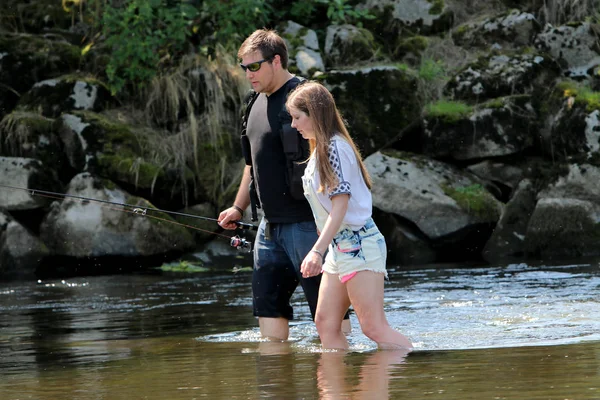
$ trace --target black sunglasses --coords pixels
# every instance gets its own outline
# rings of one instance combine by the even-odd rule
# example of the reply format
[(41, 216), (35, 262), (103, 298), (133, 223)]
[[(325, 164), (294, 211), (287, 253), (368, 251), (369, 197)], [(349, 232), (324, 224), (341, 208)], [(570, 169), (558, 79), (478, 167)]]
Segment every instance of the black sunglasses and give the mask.
[(273, 57), (269, 57), (271, 58), (268, 58), (245, 65), (240, 63), (240, 66), (244, 71), (249, 70), (252, 72), (256, 72), (257, 71), (261, 68), (261, 64), (265, 62), (270, 61), (274, 58)]

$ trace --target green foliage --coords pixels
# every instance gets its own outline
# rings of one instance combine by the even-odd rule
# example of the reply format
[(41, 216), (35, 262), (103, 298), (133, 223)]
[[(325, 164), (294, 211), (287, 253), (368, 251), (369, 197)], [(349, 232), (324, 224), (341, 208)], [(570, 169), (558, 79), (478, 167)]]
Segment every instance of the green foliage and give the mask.
[(293, 2), (291, 8), (289, 12), (292, 19), (299, 21), (305, 21), (313, 16), (317, 9), (315, 0), (310, 0), (308, 1), (299, 1)]
[(115, 7), (107, 6), (102, 17), (103, 34), (106, 38), (105, 44), (111, 49), (111, 57), (106, 69), (109, 87), (114, 94), (121, 91), (126, 85), (130, 84), (138, 89), (145, 86), (155, 76), (160, 65), (172, 59), (184, 49), (190, 31), (188, 27), (197, 14), (197, 10), (193, 7), (182, 3), (165, 0), (128, 0), (123, 7)]
[(190, 262), (185, 260), (180, 260), (182, 261), (170, 263), (166, 263), (156, 268), (166, 272), (189, 273), (194, 273), (209, 272), (210, 268)]
[(210, 34), (212, 40), (226, 47), (232, 47), (236, 48), (240, 45), (242, 40), (256, 29), (269, 25), (269, 22), (274, 11), (269, 1), (263, 0), (232, 0), (228, 1), (216, 0), (204, 0), (201, 5), (200, 18), (206, 34)]
[(575, 104), (580, 104), (585, 107), (586, 111), (591, 112), (595, 110), (600, 110), (600, 92), (594, 91), (584, 84), (573, 81), (563, 81), (557, 84), (557, 88), (562, 92), (561, 95), (566, 98), (573, 97)]
[(356, 22), (359, 27), (360, 25), (360, 21), (364, 19), (375, 19), (374, 15), (370, 14), (368, 10), (364, 9), (357, 9), (349, 4), (347, 0), (315, 0), (319, 3), (326, 5), (327, 7), (326, 15), (330, 22), (334, 24), (343, 24)]
[(432, 82), (440, 79), (445, 80), (446, 78), (446, 72), (444, 64), (439, 60), (435, 61), (431, 59), (424, 59), (421, 64), (418, 73), (419, 78), (424, 80), (428, 82)]

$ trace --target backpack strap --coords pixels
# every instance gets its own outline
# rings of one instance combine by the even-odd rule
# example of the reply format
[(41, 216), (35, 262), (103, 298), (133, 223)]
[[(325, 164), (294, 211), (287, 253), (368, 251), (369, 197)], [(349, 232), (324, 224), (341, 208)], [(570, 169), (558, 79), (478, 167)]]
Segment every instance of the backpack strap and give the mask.
[(246, 133), (249, 114), (252, 106), (260, 94), (252, 90), (251, 90), (244, 103), (245, 105), (245, 109), (242, 116), (242, 121), (241, 142), (242, 152), (245, 160), (245, 164), (250, 167), (250, 176), (251, 178), (249, 186), (249, 191), (251, 206), (251, 221), (257, 221), (257, 208), (261, 207), (258, 197), (254, 180), (250, 144), (249, 139)]
[[(307, 140), (305, 140), (297, 130), (291, 126), (292, 118), (284, 105), (279, 114), (279, 120), (282, 127), (280, 134), (286, 160), (286, 182), (291, 196), (297, 200), (301, 200), (305, 199), (301, 181), (306, 165), (304, 162), (309, 156), (309, 145)], [(286, 84), (286, 96), (306, 79), (297, 76), (297, 79)]]
[(245, 107), (242, 117), (242, 122), (241, 139), (242, 151), (245, 161), (246, 165), (252, 166), (252, 163), (249, 140), (246, 133), (248, 120), (251, 109), (252, 106), (260, 94), (252, 90), (251, 90), (246, 98), (244, 103)]

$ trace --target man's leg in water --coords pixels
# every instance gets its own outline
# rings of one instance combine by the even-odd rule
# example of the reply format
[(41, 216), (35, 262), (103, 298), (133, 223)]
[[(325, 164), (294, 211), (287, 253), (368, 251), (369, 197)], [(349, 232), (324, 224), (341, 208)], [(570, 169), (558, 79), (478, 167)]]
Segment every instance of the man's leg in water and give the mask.
[(289, 336), (289, 321), (285, 318), (277, 318), (259, 317), (259, 324), (261, 335), (264, 338), (272, 340), (287, 340)]
[(290, 303), (290, 299), (299, 283), (294, 268), (285, 249), (280, 244), (279, 238), (280, 224), (271, 225), (268, 240), (265, 236), (265, 229), (268, 229), (264, 219), (260, 224), (258, 229), (254, 247), (254, 265), (252, 281), (254, 316), (259, 317), (259, 325), (262, 337), (275, 340), (287, 340), (289, 335), (289, 322), (293, 317), (293, 311)]

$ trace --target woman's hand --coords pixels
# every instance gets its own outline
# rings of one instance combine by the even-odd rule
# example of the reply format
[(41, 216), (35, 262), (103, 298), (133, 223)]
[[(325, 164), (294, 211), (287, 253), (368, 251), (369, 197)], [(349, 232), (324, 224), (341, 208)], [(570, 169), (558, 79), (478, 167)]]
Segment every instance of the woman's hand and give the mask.
[(322, 273), (323, 261), (323, 256), (316, 251), (311, 250), (306, 256), (303, 261), (300, 270), (303, 278), (307, 278), (316, 276)]

